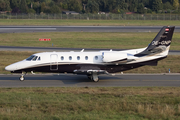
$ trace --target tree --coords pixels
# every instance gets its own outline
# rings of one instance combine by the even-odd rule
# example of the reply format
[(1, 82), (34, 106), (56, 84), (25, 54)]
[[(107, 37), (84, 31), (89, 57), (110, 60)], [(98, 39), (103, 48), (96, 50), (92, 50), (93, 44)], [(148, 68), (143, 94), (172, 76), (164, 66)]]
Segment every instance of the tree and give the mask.
[(69, 10), (78, 12), (82, 11), (82, 3), (76, 0), (69, 0), (68, 3), (68, 8)]
[(51, 13), (50, 7), (49, 6), (45, 6), (44, 11), (42, 12), (47, 13)]
[(100, 0), (98, 1), (99, 7), (99, 11), (107, 12), (108, 11), (107, 6), (108, 2), (107, 4), (108, 0)]
[(163, 4), (163, 9), (165, 10), (172, 9), (173, 8), (171, 4), (169, 3), (171, 2), (167, 2)]
[(145, 13), (144, 4), (142, 3), (141, 2), (138, 6), (137, 11), (138, 13), (143, 14)]
[(68, 9), (68, 7), (67, 3), (60, 2), (59, 6), (63, 9), (66, 9), (64, 10)]
[(16, 7), (12, 9), (11, 13), (21, 13), (20, 9)]
[(129, 11), (133, 12), (137, 12), (138, 2), (137, 0), (130, 0), (128, 4), (129, 4)]
[(22, 13), (28, 13), (28, 6), (27, 8), (26, 0), (21, 0), (20, 5), (19, 7)]
[(88, 0), (87, 7), (86, 11), (89, 13), (95, 13), (99, 12), (99, 4), (94, 0)]
[(152, 10), (157, 12), (162, 9), (162, 0), (154, 0), (152, 4)]
[(20, 4), (21, 0), (10, 0), (10, 7), (13, 9), (17, 7), (18, 8)]
[(37, 12), (33, 9), (28, 9), (28, 13), (36, 14), (35, 13)]
[(126, 0), (117, 0), (117, 4), (116, 4), (118, 9), (125, 10), (127, 9), (127, 5), (125, 1)]
[[(13, 12), (20, 12), (25, 13), (29, 12), (33, 13), (35, 9), (36, 13), (44, 12), (49, 13), (56, 12), (56, 13), (61, 11), (61, 9), (74, 11), (78, 12), (85, 11), (82, 13), (86, 12), (91, 13), (96, 13), (100, 11), (106, 12), (119, 13), (120, 13), (127, 10), (133, 12), (143, 13), (147, 11), (149, 11), (150, 14), (152, 10), (158, 12), (158, 11), (163, 9), (167, 10), (171, 10), (173, 9), (178, 10), (180, 0), (0, 0), (0, 10), (3, 11), (10, 11), (12, 8)], [(149, 8), (146, 11), (144, 8), (143, 7)], [(33, 4), (33, 10), (31, 6), (32, 6)], [(31, 11), (30, 9), (31, 7)]]
[(42, 2), (41, 5), (41, 12), (44, 12), (46, 6), (45, 2)]
[(175, 10), (178, 10), (179, 4), (179, 0), (173, 0), (173, 6)]
[(115, 0), (108, 0), (108, 4), (107, 8), (108, 6), (108, 11), (111, 12), (117, 12), (116, 8), (117, 10), (117, 1)]
[(125, 9), (126, 10), (127, 9), (127, 5), (125, 1), (126, 0), (116, 0), (114, 4), (113, 3), (111, 12), (118, 13), (123, 13)]
[(60, 8), (56, 5), (54, 5), (50, 8), (50, 12), (53, 13), (60, 13), (61, 12)]
[(10, 5), (10, 1), (8, 0), (0, 0), (0, 11), (11, 11)]
[(33, 2), (33, 9), (37, 12), (35, 13), (40, 13), (40, 9), (41, 11), (40, 6), (39, 0), (38, 2)]

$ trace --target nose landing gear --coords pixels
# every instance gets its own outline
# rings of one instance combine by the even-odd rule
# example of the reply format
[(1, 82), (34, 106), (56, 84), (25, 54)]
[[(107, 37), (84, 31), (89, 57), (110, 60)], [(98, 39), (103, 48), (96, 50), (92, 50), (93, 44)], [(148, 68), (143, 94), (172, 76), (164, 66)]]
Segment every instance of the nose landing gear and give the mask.
[(20, 78), (20, 81), (24, 81), (24, 77), (23, 74)]
[(20, 78), (19, 77), (20, 81), (24, 81), (24, 75), (27, 75), (26, 74), (27, 72), (24, 74), (23, 71), (22, 74)]

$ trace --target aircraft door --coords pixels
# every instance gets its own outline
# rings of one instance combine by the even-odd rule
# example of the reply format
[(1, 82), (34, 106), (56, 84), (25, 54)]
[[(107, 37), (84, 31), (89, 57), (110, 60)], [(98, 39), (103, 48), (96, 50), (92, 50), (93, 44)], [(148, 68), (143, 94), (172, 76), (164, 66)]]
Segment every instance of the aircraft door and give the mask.
[(58, 55), (56, 54), (51, 54), (50, 57), (50, 70), (53, 71), (57, 71), (58, 69)]

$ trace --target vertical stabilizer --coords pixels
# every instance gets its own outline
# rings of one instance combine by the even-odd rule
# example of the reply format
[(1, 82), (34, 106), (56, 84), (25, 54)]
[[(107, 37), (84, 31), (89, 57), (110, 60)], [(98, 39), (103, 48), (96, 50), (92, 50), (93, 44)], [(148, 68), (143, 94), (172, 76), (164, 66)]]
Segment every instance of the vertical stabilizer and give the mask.
[(153, 40), (145, 50), (139, 53), (134, 55), (134, 56), (139, 57), (145, 56), (148, 55), (160, 53), (166, 50), (170, 50), (169, 49), (172, 39), (172, 37), (174, 32), (175, 26), (169, 27), (171, 26), (164, 26), (159, 32)]

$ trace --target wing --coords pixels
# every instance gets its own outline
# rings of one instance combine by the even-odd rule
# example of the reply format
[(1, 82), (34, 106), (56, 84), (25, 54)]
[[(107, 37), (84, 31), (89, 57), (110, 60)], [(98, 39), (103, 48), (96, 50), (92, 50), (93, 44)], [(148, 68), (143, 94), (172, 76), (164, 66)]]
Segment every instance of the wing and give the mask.
[(105, 70), (104, 69), (102, 65), (94, 65), (96, 64), (89, 65), (85, 64), (87, 65), (81, 65), (83, 64), (79, 65), (76, 67), (78, 68), (73, 71), (75, 74), (90, 75), (95, 73), (96, 74), (107, 74), (109, 73)]
[(74, 73), (77, 74), (88, 75), (96, 73), (97, 74), (108, 74), (108, 72), (104, 70), (97, 70), (93, 69), (85, 70), (81, 69), (79, 70), (74, 70)]

